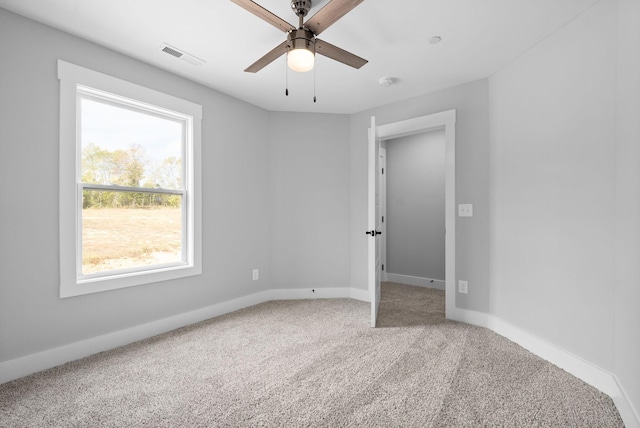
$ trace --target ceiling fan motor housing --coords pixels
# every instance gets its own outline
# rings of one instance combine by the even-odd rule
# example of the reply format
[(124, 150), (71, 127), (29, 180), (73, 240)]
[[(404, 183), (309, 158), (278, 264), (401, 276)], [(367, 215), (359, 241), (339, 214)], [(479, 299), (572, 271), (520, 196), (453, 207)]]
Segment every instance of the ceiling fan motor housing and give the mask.
[(289, 50), (298, 49), (305, 49), (309, 50), (315, 54), (315, 38), (314, 34), (310, 31), (305, 29), (299, 29), (297, 30), (293, 30), (289, 32), (287, 38), (288, 42), (287, 46)]
[(312, 6), (312, 4), (311, 0), (292, 0), (291, 3), (291, 7), (295, 14), (299, 17), (303, 17), (307, 15), (310, 10)]

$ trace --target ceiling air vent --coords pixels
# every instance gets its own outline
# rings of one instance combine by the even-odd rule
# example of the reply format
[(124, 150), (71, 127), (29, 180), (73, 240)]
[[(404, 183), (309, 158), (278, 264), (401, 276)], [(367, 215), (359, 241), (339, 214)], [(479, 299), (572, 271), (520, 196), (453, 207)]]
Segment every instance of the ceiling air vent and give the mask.
[(161, 51), (180, 59), (190, 64), (195, 65), (202, 65), (205, 61), (178, 49), (165, 43), (161, 47)]

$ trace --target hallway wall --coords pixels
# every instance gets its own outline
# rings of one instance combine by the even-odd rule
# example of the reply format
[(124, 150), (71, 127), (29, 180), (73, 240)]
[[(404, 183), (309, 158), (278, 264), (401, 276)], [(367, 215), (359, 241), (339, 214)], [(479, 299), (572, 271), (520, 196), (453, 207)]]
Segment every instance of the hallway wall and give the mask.
[(386, 214), (387, 273), (391, 273), (445, 281), (445, 139), (443, 129), (394, 139), (386, 141)]

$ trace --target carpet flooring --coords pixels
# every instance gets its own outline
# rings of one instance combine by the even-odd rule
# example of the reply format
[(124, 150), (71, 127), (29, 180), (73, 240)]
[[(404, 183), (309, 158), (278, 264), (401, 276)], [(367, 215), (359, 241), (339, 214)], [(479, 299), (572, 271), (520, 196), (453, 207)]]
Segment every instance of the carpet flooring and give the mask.
[(444, 319), (444, 291), (391, 283), (384, 283), (378, 329), (369, 328), (369, 304), (349, 299), (275, 301), (261, 304), (0, 385), (0, 427), (403, 427), (620, 427), (624, 426), (610, 397), (489, 330)]

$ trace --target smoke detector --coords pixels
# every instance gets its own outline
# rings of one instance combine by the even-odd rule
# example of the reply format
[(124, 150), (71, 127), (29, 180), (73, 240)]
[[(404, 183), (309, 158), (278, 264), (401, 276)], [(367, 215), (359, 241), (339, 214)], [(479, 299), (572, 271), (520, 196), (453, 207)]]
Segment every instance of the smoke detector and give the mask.
[(199, 66), (204, 64), (205, 61), (170, 45), (163, 43), (160, 48), (161, 51), (175, 57), (180, 59), (190, 64)]
[(392, 85), (396, 82), (396, 79), (391, 77), (384, 77), (379, 79), (379, 84), (382, 87), (388, 87)]

